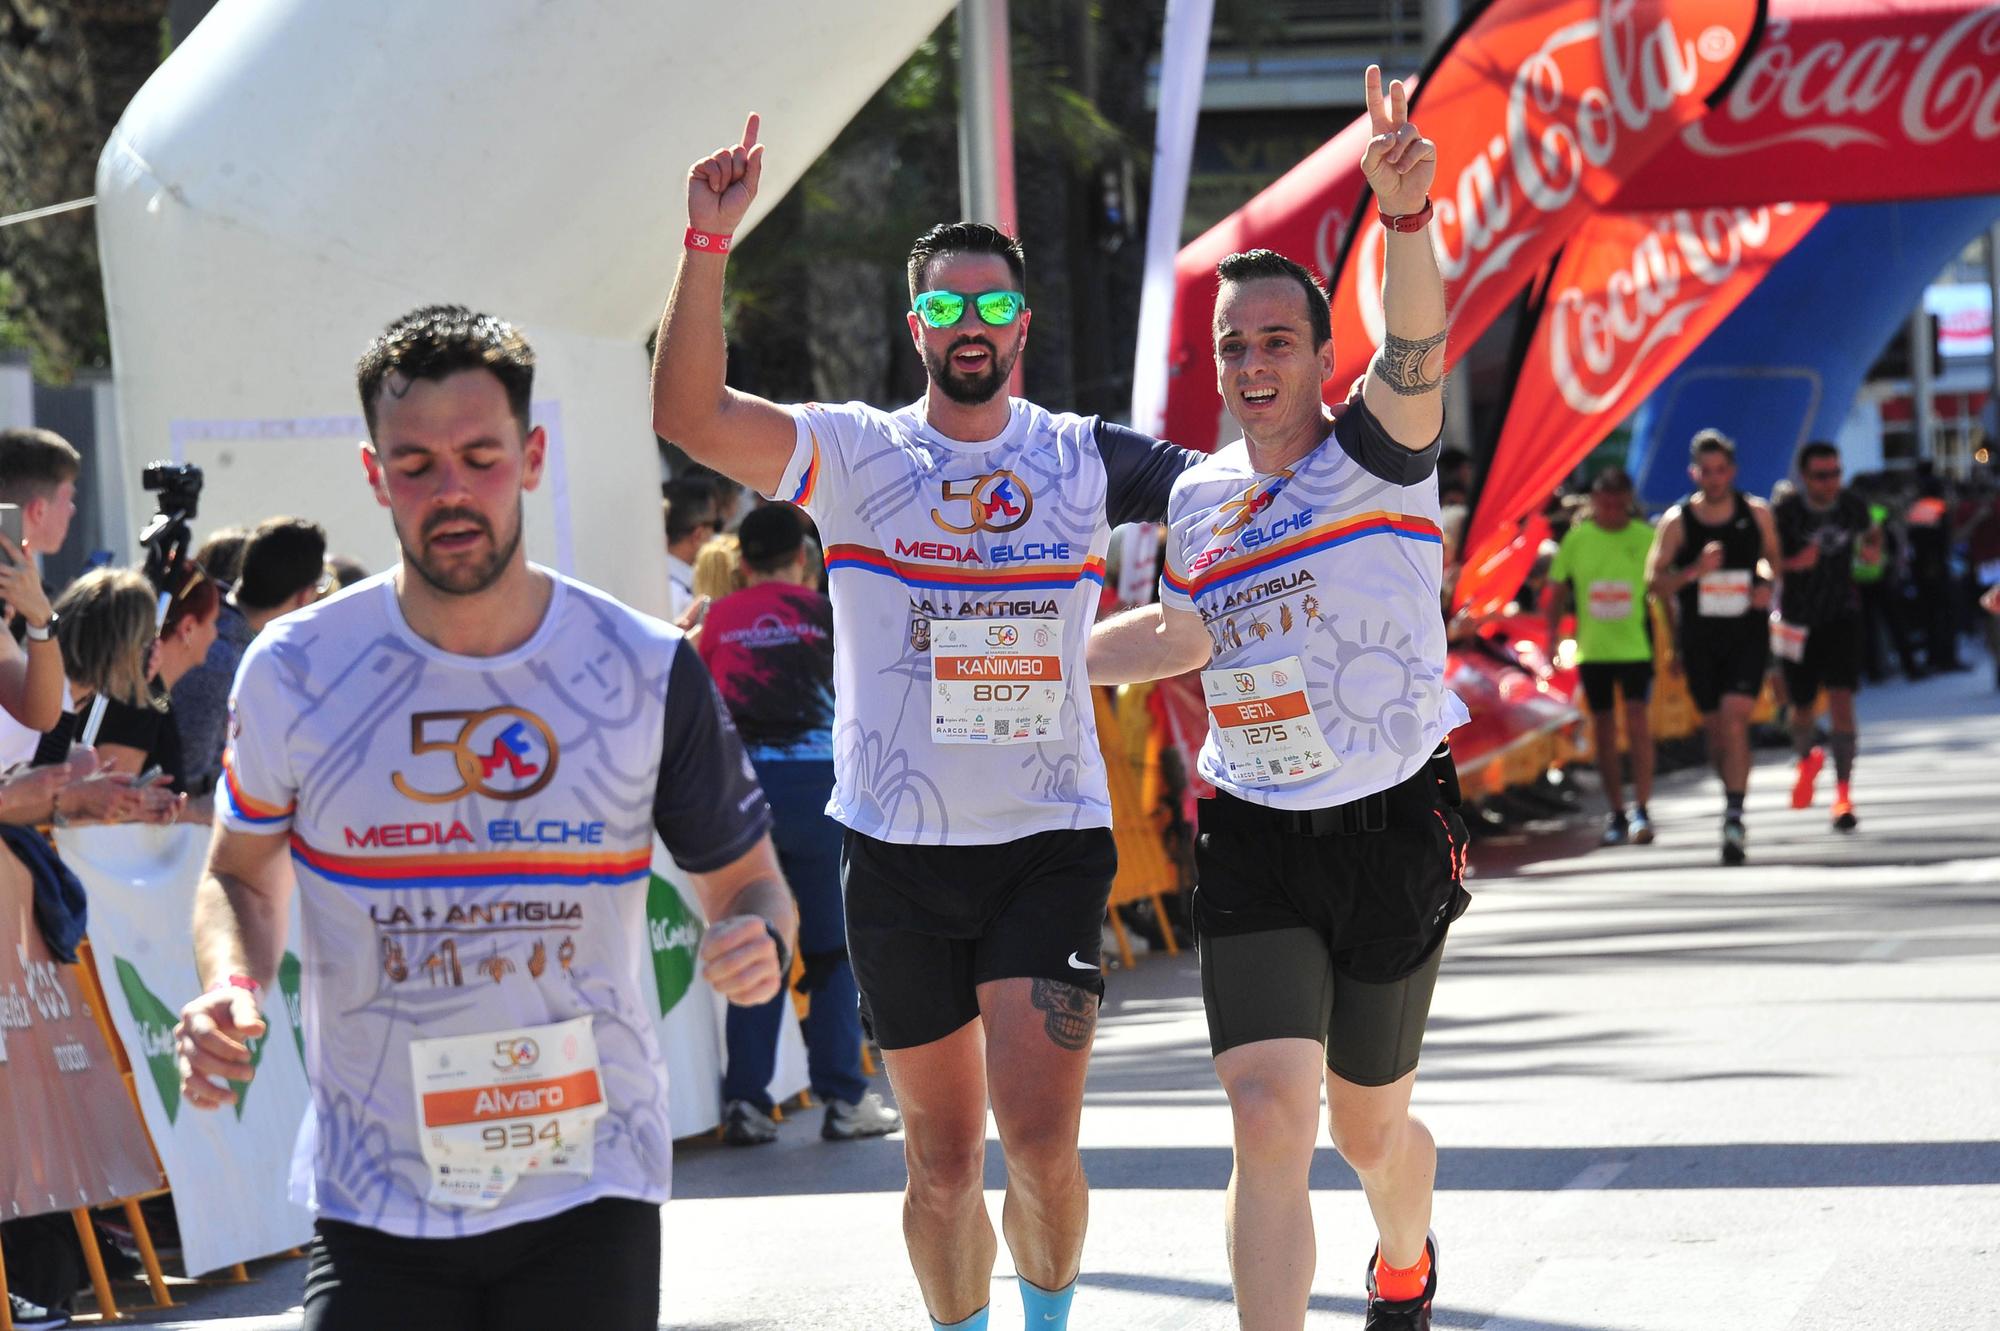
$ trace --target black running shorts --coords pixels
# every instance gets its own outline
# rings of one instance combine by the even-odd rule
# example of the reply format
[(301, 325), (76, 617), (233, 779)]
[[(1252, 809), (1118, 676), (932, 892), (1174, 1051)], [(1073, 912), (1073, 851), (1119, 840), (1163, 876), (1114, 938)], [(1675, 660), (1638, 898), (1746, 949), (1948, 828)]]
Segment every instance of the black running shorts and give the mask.
[(1733, 694), (1755, 699), (1760, 693), (1769, 661), (1769, 621), (1762, 615), (1701, 627), (1685, 621), (1679, 641), (1680, 659), (1691, 697), (1700, 713), (1715, 713), (1725, 695)]
[(1848, 616), (1809, 628), (1801, 662), (1781, 661), (1788, 697), (1794, 708), (1812, 707), (1822, 687), (1854, 691), (1859, 684), (1862, 649), (1862, 628), (1859, 616)]
[(978, 985), (1007, 978), (1048, 978), (1075, 986), (1102, 1000), (1104, 981), (1100, 955), (1103, 921), (1117, 864), (1116, 844), (1109, 829), (1052, 830), (997, 845), (905, 846), (846, 831), (841, 862), (850, 955), (860, 993), (863, 1022), (883, 1049), (913, 1048), (944, 1038), (979, 1016)]
[(1580, 679), (1590, 712), (1599, 713), (1613, 711), (1617, 705), (1616, 694), (1622, 693), (1625, 705), (1644, 704), (1649, 701), (1655, 671), (1651, 661), (1586, 663), (1579, 666)]
[(549, 1217), (470, 1237), (408, 1239), (344, 1222), (319, 1220), (309, 1247), (304, 1297), (304, 1331), (377, 1331), (403, 1326), (432, 1331), (544, 1331), (553, 1327), (588, 1327), (616, 1331), (652, 1331), (658, 1324), (661, 1224), (658, 1204), (607, 1197)]
[(1330, 1069), (1358, 1085), (1389, 1085), (1416, 1067), (1445, 934), (1471, 900), (1461, 885), (1468, 832), (1431, 766), (1383, 796), (1387, 814), (1369, 831), (1316, 836), (1281, 825), (1273, 812), (1223, 794), (1201, 806), (1194, 913), (1212, 1053), (1276, 1037), (1314, 1039), (1324, 1044)]

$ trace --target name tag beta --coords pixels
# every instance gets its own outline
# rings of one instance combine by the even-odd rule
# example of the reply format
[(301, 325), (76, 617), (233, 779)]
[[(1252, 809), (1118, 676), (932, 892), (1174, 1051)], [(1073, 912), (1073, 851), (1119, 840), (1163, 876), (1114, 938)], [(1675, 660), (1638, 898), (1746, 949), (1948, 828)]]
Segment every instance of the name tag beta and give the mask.
[(410, 1047), (422, 1154), (432, 1173), (431, 1202), (473, 1209), (488, 1209), (498, 1204), (523, 1173), (591, 1174), (595, 1120), (607, 1113), (590, 1016), (558, 1023), (464, 1036), (415, 1040)]
[(1305, 692), (1305, 675), (1300, 657), (1291, 656), (1269, 664), (1202, 671), (1204, 694), (1221, 758), (1231, 779), (1243, 785), (1285, 785), (1330, 773), (1337, 765), (1318, 725)]
[(1060, 709), (1066, 695), (1061, 648), (1062, 623), (1054, 620), (1024, 619), (932, 620), (931, 625), (933, 742), (948, 744), (995, 744), (1038, 743), (1061, 738)]

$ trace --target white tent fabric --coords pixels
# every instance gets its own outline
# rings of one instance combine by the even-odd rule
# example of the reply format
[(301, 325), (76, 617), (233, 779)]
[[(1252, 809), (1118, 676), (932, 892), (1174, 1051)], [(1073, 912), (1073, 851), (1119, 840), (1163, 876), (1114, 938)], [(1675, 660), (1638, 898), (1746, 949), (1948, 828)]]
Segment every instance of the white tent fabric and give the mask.
[(125, 476), (127, 531), (144, 516), (135, 473), (149, 459), (176, 456), (203, 464), (209, 480), (196, 532), (292, 512), (323, 522), (336, 548), (379, 570), (395, 560), (393, 534), (361, 480), (353, 362), (387, 320), (421, 303), (458, 301), (518, 323), (538, 351), (537, 412), (559, 437), (551, 475), (528, 505), (528, 550), (656, 614), (667, 605), (643, 341), (662, 304), (681, 245), (686, 164), (738, 135), (747, 110), (762, 111), (768, 155), (758, 216), (783, 194), (951, 7), (946, 0), (745, 0), (720, 6), (662, 0), (223, 0), (135, 97), (99, 161), (97, 214), (118, 393), (122, 453), (95, 462)]

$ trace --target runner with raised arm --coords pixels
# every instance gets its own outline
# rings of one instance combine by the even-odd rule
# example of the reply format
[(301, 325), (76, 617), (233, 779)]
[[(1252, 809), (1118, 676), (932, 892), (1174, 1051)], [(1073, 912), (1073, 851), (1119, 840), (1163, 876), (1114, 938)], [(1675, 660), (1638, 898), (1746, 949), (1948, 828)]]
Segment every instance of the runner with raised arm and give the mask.
[(909, 334), (928, 374), (926, 396), (894, 413), (857, 403), (784, 407), (726, 387), (722, 303), (727, 248), (757, 189), (764, 150), (752, 115), (741, 140), (689, 169), (686, 250), (659, 334), (653, 381), (654, 428), (701, 462), (810, 512), (825, 540), (835, 627), (834, 792), (827, 811), (846, 827), (842, 863), (850, 952), (866, 1021), (882, 1050), (906, 1129), (905, 1238), (927, 1308), (936, 1326), (984, 1327), (997, 1242), (981, 1196), (988, 1100), (998, 1125), (1008, 1177), (1002, 1223), (1030, 1326), (1063, 1331), (1080, 1267), (1088, 1195), (1077, 1146), (1085, 1071), (1102, 994), (1101, 925), (1116, 865), (1108, 791), (1083, 664), (1113, 524), (1163, 518), (1170, 485), (1195, 456), (1096, 418), (1047, 411), (1006, 391), (1031, 325), (1021, 243), (982, 223), (941, 224), (918, 239), (909, 256)]
[(1429, 224), (1436, 149), (1408, 122), (1406, 89), (1369, 67), (1365, 92), (1374, 132), (1362, 162), (1386, 229), (1382, 303), (1387, 334), (1359, 390), (1329, 410), (1320, 396), (1335, 363), (1327, 295), (1300, 264), (1265, 249), (1223, 259), (1213, 327), (1218, 385), (1244, 436), (1187, 472), (1173, 488), (1161, 602), (1107, 622), (1092, 638), (1089, 666), (1099, 682), (1137, 681), (1200, 667), (1211, 724), (1197, 766), (1218, 793), (1200, 811), (1194, 915), (1214, 1062), (1233, 1109), (1235, 1166), (1227, 1200), (1227, 1242), (1241, 1326), (1261, 1331), (1303, 1327), (1317, 1257), (1308, 1189), (1324, 1083), (1332, 1141), (1361, 1180), (1380, 1238), (1365, 1277), (1368, 1331), (1427, 1330), (1438, 1279), (1430, 1223), (1437, 1147), (1408, 1107), (1446, 930), (1469, 902), (1461, 884), (1467, 840), (1445, 738), (1468, 714), (1446, 686), (1438, 461), (1447, 312)]

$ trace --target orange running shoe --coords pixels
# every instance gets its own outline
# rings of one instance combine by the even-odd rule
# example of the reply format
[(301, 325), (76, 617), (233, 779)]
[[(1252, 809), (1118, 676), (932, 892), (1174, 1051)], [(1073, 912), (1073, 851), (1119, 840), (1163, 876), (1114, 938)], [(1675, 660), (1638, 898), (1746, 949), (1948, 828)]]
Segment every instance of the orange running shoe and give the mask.
[(1857, 829), (1858, 821), (1852, 800), (1844, 797), (1836, 800), (1832, 807), (1832, 815), (1831, 822), (1834, 829), (1843, 832), (1851, 832)]
[(1804, 809), (1810, 807), (1813, 801), (1816, 781), (1824, 765), (1825, 757), (1823, 749), (1819, 746), (1814, 746), (1807, 755), (1798, 760), (1797, 773), (1790, 803), (1794, 809)]

